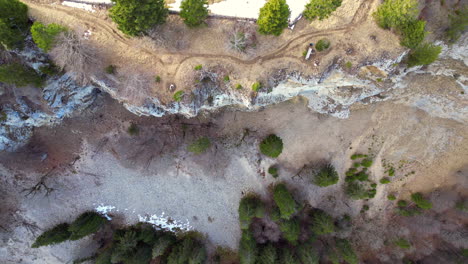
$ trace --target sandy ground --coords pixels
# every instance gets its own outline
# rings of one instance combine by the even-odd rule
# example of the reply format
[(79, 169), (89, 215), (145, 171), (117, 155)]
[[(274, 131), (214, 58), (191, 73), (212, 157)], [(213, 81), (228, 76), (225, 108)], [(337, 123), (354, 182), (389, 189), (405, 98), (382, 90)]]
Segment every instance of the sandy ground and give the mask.
[[(451, 120), (431, 117), (426, 112), (399, 104), (382, 103), (353, 111), (350, 119), (344, 120), (314, 113), (307, 108), (307, 102), (299, 98), (255, 113), (229, 111), (188, 120), (171, 117), (161, 118), (134, 118), (110, 99), (103, 96), (95, 105), (80, 116), (66, 120), (62, 126), (37, 129), (32, 144), (15, 154), (2, 153), (2, 185), (8, 195), (10, 208), (3, 217), (22, 219), (3, 227), (9, 231), (2, 236), (3, 249), (0, 258), (10, 263), (62, 263), (87, 254), (96, 246), (90, 239), (42, 249), (28, 249), (38, 232), (62, 221), (69, 221), (84, 210), (93, 209), (100, 205), (116, 206), (111, 215), (127, 223), (138, 222), (138, 216), (165, 215), (177, 221), (188, 223), (195, 229), (206, 234), (211, 243), (236, 248), (240, 234), (237, 217), (237, 206), (242, 194), (251, 191), (266, 195), (269, 185), (275, 181), (264, 171), (272, 164), (277, 163), (280, 168), (280, 179), (287, 182), (312, 205), (326, 210), (337, 216), (347, 213), (357, 218), (362, 203), (347, 199), (341, 191), (343, 183), (327, 188), (315, 187), (305, 173), (294, 177), (305, 164), (315, 166), (328, 162), (334, 164), (342, 177), (351, 164), (350, 155), (356, 152), (368, 153), (374, 156), (373, 179), (377, 181), (382, 177), (381, 159), (397, 164), (404, 160), (406, 165), (398, 169), (390, 185), (379, 185), (377, 197), (369, 202), (373, 209), (368, 214), (377, 218), (384, 212), (390, 212), (389, 203), (385, 198), (388, 193), (396, 193), (399, 198), (406, 198), (410, 192), (430, 190), (437, 187), (453, 186), (465, 171), (468, 155), (468, 126)], [(259, 138), (274, 132), (283, 138), (285, 149), (277, 161), (260, 156), (257, 147)], [(33, 197), (26, 197), (20, 191), (34, 184), (42, 174), (37, 174), (38, 166), (45, 172), (57, 167), (45, 183), (56, 190), (46, 198), (40, 193)], [(200, 134), (209, 135), (215, 144), (207, 153), (197, 156), (186, 152), (184, 147)], [(125, 131), (130, 121), (139, 124), (140, 132), (139, 136), (130, 136)], [(29, 155), (26, 163), (17, 163), (20, 155)], [(251, 133), (241, 142), (243, 132), (247, 127)], [(42, 162), (37, 158), (49, 151), (49, 157)], [(32, 230), (26, 229), (24, 222), (32, 226)], [(52, 152), (58, 148), (64, 152)], [(35, 152), (29, 151), (33, 145)], [(65, 142), (66, 148), (60, 147)]]

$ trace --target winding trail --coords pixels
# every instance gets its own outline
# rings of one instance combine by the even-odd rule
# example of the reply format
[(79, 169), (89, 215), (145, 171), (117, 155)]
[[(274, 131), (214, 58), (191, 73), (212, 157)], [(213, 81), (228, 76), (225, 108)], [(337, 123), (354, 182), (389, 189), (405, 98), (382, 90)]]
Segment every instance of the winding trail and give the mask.
[[(305, 39), (316, 37), (325, 37), (334, 34), (345, 33), (354, 29), (366, 21), (372, 5), (376, 0), (369, 0), (363, 1), (357, 9), (350, 23), (346, 25), (333, 29), (319, 30), (311, 30), (294, 37), (288, 40), (277, 49), (267, 54), (261, 55), (248, 59), (242, 59), (232, 55), (222, 54), (202, 53), (186, 51), (165, 51), (157, 52), (144, 47), (139, 46), (135, 47), (135, 43), (116, 29), (114, 24), (98, 17), (94, 14), (78, 9), (73, 9), (59, 5), (41, 4), (27, 0), (23, 0), (29, 6), (44, 13), (53, 12), (60, 16), (73, 18), (81, 22), (86, 26), (102, 32), (110, 39), (132, 49), (132, 52), (140, 52), (156, 60), (166, 72), (166, 77), (172, 77), (177, 76), (182, 66), (187, 63), (195, 59), (210, 59), (247, 66), (247, 65), (262, 64), (266, 62), (283, 58), (288, 58), (306, 66), (306, 62), (301, 57), (292, 56), (287, 54), (288, 49), (292, 49), (304, 44)], [(173, 65), (176, 64), (176, 67), (171, 69), (168, 64), (160, 58), (167, 54), (176, 59), (169, 64)]]

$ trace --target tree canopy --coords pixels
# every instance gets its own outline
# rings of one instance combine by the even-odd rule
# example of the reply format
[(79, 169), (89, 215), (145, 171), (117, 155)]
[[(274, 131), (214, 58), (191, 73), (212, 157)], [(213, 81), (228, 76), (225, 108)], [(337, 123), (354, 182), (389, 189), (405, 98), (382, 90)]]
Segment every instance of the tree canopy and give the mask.
[(438, 57), (442, 49), (441, 47), (433, 44), (427, 43), (425, 43), (420, 45), (414, 50), (410, 52), (408, 59), (408, 66), (427, 65), (435, 61)]
[(28, 25), (27, 6), (17, 0), (0, 0), (0, 44), (7, 49), (12, 49), (21, 47), (25, 37), (25, 32), (27, 31)]
[(165, 6), (165, 0), (113, 0), (116, 4), (109, 10), (111, 19), (118, 25), (118, 29), (130, 36), (136, 36), (156, 25), (165, 23), (168, 14), (168, 10)]
[(282, 33), (284, 28), (288, 27), (288, 21), (290, 14), (290, 9), (285, 0), (269, 0), (260, 10), (259, 19), (258, 17), (257, 23), (259, 27), (258, 31), (263, 34), (270, 34), (278, 36)]
[(317, 19), (322, 20), (326, 18), (340, 6), (341, 6), (342, 0), (310, 0), (310, 1), (307, 5), (306, 3), (305, 9), (303, 13), (304, 17), (310, 20)]
[(180, 6), (181, 12), (180, 10), (180, 15), (184, 20), (185, 24), (190, 27), (195, 27), (199, 26), (204, 23), (204, 21), (208, 16), (208, 2), (205, 0), (183, 0)]

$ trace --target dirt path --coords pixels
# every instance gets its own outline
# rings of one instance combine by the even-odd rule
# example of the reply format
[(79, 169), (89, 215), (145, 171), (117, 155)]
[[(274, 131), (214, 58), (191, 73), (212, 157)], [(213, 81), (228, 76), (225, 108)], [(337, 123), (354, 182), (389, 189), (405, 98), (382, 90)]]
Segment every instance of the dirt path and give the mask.
[[(85, 11), (64, 6), (41, 4), (28, 0), (23, 1), (28, 4), (31, 16), (47, 23), (56, 22), (64, 24), (72, 28), (80, 25), (92, 30), (92, 39), (101, 50), (100, 55), (104, 56), (104, 60), (117, 65), (121, 64), (128, 65), (130, 61), (143, 65), (145, 69), (157, 69), (157, 75), (161, 76), (163, 81), (158, 96), (163, 98), (165, 93), (164, 88), (174, 82), (178, 88), (187, 89), (185, 79), (188, 71), (201, 62), (205, 65), (228, 65), (239, 73), (237, 77), (243, 85), (242, 80), (247, 83), (256, 81), (257, 76), (262, 76), (264, 71), (269, 71), (273, 67), (281, 67), (301, 72), (307, 75), (315, 74), (325, 69), (325, 65), (329, 64), (334, 57), (343, 57), (346, 53), (339, 49), (339, 42), (347, 42), (354, 37), (348, 37), (356, 34), (356, 29), (369, 21), (369, 14), (376, 2), (375, 0), (361, 2), (352, 16), (349, 23), (332, 28), (322, 29), (306, 26), (301, 30), (297, 30), (280, 40), (273, 40), (281, 42), (272, 50), (259, 51), (251, 58), (242, 58), (242, 53), (238, 56), (229, 54), (223, 49), (214, 50), (207, 48), (202, 48), (200, 52), (192, 49), (173, 51), (159, 47), (152, 49), (139, 44), (139, 39), (127, 37), (118, 31), (115, 26), (105, 14), (90, 13)], [(324, 61), (317, 68), (312, 67), (310, 61), (306, 61), (301, 57), (303, 46), (315, 38), (325, 38), (336, 39), (336, 50), (328, 53), (324, 58), (317, 58)], [(371, 53), (377, 54), (379, 49), (385, 50), (389, 48), (377, 46)], [(368, 58), (370, 54), (362, 51), (361, 58)], [(217, 23), (224, 23), (225, 19), (212, 19)], [(203, 32), (209, 34), (210, 31)]]

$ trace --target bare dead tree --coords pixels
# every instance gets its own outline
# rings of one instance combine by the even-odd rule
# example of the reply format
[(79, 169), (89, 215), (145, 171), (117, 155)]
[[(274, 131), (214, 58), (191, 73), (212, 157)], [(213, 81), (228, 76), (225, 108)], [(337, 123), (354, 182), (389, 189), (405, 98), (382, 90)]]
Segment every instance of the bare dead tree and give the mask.
[(247, 47), (247, 42), (245, 33), (244, 33), (240, 31), (235, 31), (231, 33), (229, 44), (230, 48), (236, 51), (241, 52), (245, 52), (245, 50)]
[(54, 190), (55, 192), (55, 188), (53, 188), (49, 187), (46, 183), (47, 178), (49, 177), (54, 170), (53, 168), (51, 171), (41, 177), (39, 181), (33, 186), (32, 187), (23, 189), (24, 190), (21, 191), (26, 193), (25, 196), (27, 197), (31, 195), (34, 197), (37, 193), (41, 193), (45, 191), (44, 196), (49, 196)]
[(77, 34), (73, 32), (64, 32), (59, 35), (57, 39), (57, 43), (50, 53), (56, 65), (60, 67), (61, 70), (65, 70), (73, 75), (73, 78), (79, 83), (84, 85), (90, 83), (91, 77), (94, 71), (93, 70), (98, 62), (95, 50), (91, 46), (84, 37), (83, 34)]

